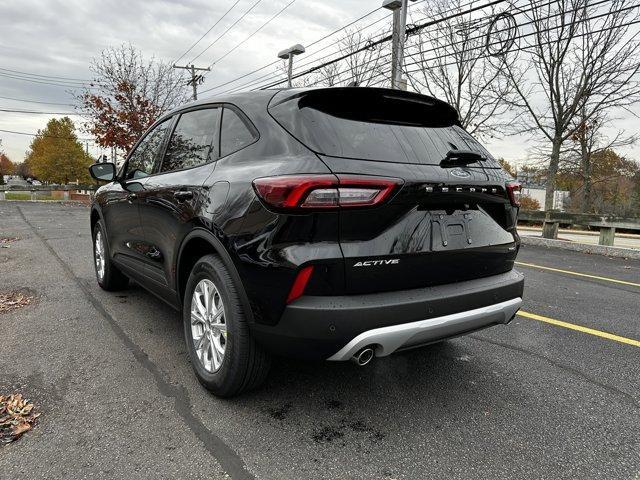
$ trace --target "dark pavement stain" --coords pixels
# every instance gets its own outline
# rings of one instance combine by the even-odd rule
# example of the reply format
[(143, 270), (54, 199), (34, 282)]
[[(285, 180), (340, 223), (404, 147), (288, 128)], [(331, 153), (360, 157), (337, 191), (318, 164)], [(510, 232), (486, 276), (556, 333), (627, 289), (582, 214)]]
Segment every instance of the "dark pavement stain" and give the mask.
[(265, 409), (265, 411), (268, 415), (274, 419), (281, 421), (285, 420), (292, 408), (292, 406), (290, 403), (286, 403), (277, 407), (270, 407)]
[(337, 428), (328, 426), (324, 426), (314, 433), (312, 437), (315, 442), (320, 443), (329, 443), (334, 441), (334, 440), (342, 438), (345, 435), (340, 427)]
[(328, 426), (323, 426), (312, 435), (313, 440), (318, 443), (329, 443), (338, 439), (342, 439), (345, 435), (350, 434), (358, 436), (364, 434), (371, 442), (375, 443), (381, 441), (386, 437), (386, 433), (381, 431), (361, 420), (351, 420), (346, 418), (342, 418), (338, 425)]

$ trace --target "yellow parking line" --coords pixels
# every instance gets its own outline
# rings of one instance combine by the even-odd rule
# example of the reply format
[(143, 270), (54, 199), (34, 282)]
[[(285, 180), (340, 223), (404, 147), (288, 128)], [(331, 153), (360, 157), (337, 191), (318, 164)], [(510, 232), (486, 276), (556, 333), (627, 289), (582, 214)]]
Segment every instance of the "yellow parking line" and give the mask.
[(521, 262), (516, 261), (515, 264), (518, 265), (535, 268), (556, 272), (563, 273), (583, 277), (615, 283), (637, 287), (640, 287), (640, 283), (629, 282), (612, 278), (593, 275), (576, 272), (538, 265), (529, 263)]
[(524, 311), (519, 311), (517, 315), (527, 318), (566, 328), (569, 329), (578, 331), (603, 338), (630, 345), (640, 347), (640, 341), (616, 335), (606, 332), (570, 323), (535, 314)]

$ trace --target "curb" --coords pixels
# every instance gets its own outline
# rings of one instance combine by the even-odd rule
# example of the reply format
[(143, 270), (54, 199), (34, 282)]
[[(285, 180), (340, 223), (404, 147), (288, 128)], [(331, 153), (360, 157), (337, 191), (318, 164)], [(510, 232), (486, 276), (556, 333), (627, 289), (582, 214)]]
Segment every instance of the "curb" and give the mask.
[(640, 250), (628, 248), (607, 246), (578, 243), (560, 240), (548, 239), (537, 237), (526, 237), (522, 236), (521, 241), (522, 245), (543, 246), (549, 248), (553, 247), (568, 250), (580, 252), (589, 254), (593, 254), (630, 259), (640, 259)]

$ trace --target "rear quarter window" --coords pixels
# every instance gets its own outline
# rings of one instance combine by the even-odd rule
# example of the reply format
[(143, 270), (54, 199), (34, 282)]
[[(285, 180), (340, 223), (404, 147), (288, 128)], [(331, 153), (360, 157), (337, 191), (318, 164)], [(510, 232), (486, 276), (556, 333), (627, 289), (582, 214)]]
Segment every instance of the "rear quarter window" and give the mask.
[(242, 117), (238, 112), (231, 108), (225, 107), (223, 112), (220, 136), (220, 157), (225, 156), (235, 152), (251, 144), (257, 139), (257, 135), (253, 129)]

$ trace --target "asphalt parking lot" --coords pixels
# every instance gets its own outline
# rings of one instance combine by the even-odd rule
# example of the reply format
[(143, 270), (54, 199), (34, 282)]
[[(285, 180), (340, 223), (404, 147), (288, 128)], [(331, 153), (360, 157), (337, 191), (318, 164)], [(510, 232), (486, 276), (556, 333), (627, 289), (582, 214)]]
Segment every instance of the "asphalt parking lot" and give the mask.
[(277, 360), (264, 388), (233, 400), (218, 400), (199, 386), (189, 367), (178, 314), (136, 286), (116, 294), (101, 291), (94, 280), (87, 208), (82, 206), (24, 202), (0, 202), (0, 237), (20, 237), (0, 251), (0, 290), (28, 289), (37, 295), (33, 305), (0, 316), (0, 393), (18, 390), (35, 402), (43, 413), (36, 427), (16, 442), (0, 447), (0, 478), (175, 478), (294, 479), (565, 478), (640, 479), (640, 262), (536, 247), (523, 247), (518, 259), (526, 276), (524, 315), (518, 316), (511, 324), (375, 361), (363, 369), (353, 365)]

